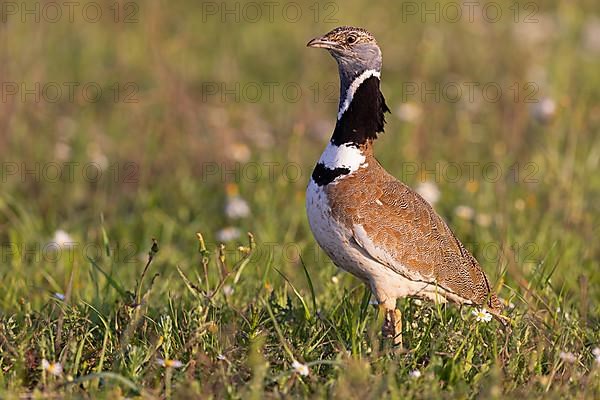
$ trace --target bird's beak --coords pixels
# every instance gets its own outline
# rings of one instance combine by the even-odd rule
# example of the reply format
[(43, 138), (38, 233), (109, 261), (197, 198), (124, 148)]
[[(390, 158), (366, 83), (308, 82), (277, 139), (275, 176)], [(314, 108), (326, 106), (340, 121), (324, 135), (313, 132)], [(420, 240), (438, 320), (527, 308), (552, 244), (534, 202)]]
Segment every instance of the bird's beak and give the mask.
[(322, 37), (318, 37), (311, 40), (307, 43), (307, 47), (320, 48), (329, 49), (333, 49), (337, 47), (337, 43), (330, 41), (327, 40)]

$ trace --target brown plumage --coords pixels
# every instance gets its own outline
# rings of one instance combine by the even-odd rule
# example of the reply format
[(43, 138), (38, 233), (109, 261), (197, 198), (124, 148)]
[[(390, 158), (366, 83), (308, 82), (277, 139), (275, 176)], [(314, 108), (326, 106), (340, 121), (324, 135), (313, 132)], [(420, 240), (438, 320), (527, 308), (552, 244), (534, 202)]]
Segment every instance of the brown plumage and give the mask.
[(396, 264), (372, 254), (368, 254), (382, 264), (398, 273), (404, 273), (395, 266), (403, 265), (416, 274), (463, 299), (467, 303), (481, 306), (486, 305), (493, 313), (500, 313), (502, 306), (490, 285), (478, 262), (456, 237), (445, 222), (420, 195), (385, 171), (372, 154), (370, 141), (363, 148), (369, 166), (358, 171), (326, 189), (333, 217), (339, 220), (351, 230), (354, 225), (361, 225), (372, 242), (386, 251)]

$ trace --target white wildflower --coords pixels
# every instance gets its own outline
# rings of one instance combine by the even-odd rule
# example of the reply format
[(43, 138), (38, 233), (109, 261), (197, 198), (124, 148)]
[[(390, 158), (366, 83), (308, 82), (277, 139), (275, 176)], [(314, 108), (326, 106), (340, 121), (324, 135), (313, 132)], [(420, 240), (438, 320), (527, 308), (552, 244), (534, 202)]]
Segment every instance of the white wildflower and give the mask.
[(533, 104), (531, 108), (531, 114), (534, 119), (541, 123), (547, 123), (553, 118), (556, 113), (557, 107), (556, 102), (552, 99), (548, 97), (544, 97), (538, 102)]
[(243, 143), (235, 143), (230, 146), (230, 154), (233, 159), (238, 162), (243, 163), (247, 162), (251, 156), (251, 152), (247, 145)]
[(217, 240), (221, 242), (229, 242), (234, 240), (240, 237), (241, 233), (241, 232), (238, 228), (234, 227), (227, 227), (220, 230), (216, 233)]
[(156, 360), (157, 364), (163, 367), (168, 368), (179, 368), (183, 367), (183, 363), (181, 361), (174, 359), (167, 359), (157, 358)]
[(519, 198), (519, 199), (516, 200), (514, 204), (515, 209), (519, 211), (523, 211), (525, 209), (526, 205), (525, 201), (524, 200)]
[(409, 374), (411, 378), (418, 379), (423, 374), (418, 370), (413, 370), (412, 372), (411, 370)]
[(476, 321), (479, 322), (486, 322), (484, 323), (490, 322), (492, 318), (492, 314), (490, 313), (485, 309), (475, 309), (477, 310), (472, 310), (472, 314), (476, 317)]
[(222, 289), (225, 296), (231, 296), (234, 292), (234, 288), (230, 285), (224, 285)]
[(476, 217), (476, 221), (479, 226), (485, 227), (489, 227), (492, 223), (492, 219), (491, 215), (483, 213), (479, 213)]
[(456, 207), (454, 211), (457, 216), (462, 219), (469, 220), (473, 219), (474, 215), (475, 215), (475, 211), (470, 207), (462, 205), (460, 205)]
[(594, 354), (596, 364), (599, 366), (600, 366), (600, 349), (599, 347), (595, 347), (592, 351), (593, 356)]
[(429, 203), (433, 206), (437, 203), (440, 197), (440, 192), (436, 184), (428, 181), (420, 183), (416, 188), (416, 192), (420, 195)]
[(67, 248), (74, 247), (75, 243), (71, 237), (66, 231), (62, 230), (58, 229), (60, 230), (56, 230), (50, 244), (54, 244), (58, 247), (63, 247)]
[(244, 199), (239, 196), (234, 196), (236, 197), (229, 198), (226, 203), (225, 208), (225, 213), (229, 219), (239, 219), (244, 218), (250, 215), (250, 208), (248, 204)]
[(292, 363), (292, 366), (295, 372), (302, 376), (308, 376), (310, 371), (308, 366), (299, 362), (295, 359)]
[(60, 363), (56, 362), (52, 362), (52, 363), (45, 359), (43, 359), (42, 362), (42, 366), (43, 370), (54, 376), (58, 376), (62, 375), (63, 369), (62, 365)]
[(239, 190), (238, 186), (234, 183), (228, 183), (225, 188), (227, 197), (224, 211), (227, 217), (231, 219), (238, 219), (247, 217), (250, 213), (250, 208), (248, 204), (239, 194)]
[(567, 352), (561, 351), (559, 355), (560, 359), (567, 363), (574, 363), (577, 359), (577, 357), (571, 352)]

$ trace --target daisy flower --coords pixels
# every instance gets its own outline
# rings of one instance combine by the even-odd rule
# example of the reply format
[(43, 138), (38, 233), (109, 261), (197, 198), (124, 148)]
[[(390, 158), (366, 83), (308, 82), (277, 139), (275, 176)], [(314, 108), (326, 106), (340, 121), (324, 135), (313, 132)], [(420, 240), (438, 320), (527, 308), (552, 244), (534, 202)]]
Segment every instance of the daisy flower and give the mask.
[(42, 362), (42, 369), (52, 375), (57, 376), (58, 376), (62, 375), (63, 369), (62, 365), (60, 363), (56, 362), (52, 362), (52, 363), (45, 359), (43, 359)]
[(474, 218), (475, 212), (471, 207), (463, 205), (460, 205), (456, 207), (454, 211), (456, 215), (460, 218), (466, 220), (470, 220)]
[(479, 322), (486, 322), (484, 323), (490, 322), (492, 318), (492, 314), (491, 314), (485, 309), (477, 309), (472, 311), (472, 314), (476, 317), (476, 321)]
[(222, 290), (225, 296), (229, 297), (230, 296), (234, 293), (234, 288), (230, 285), (224, 285), (222, 288)]
[(237, 185), (233, 184), (228, 184), (226, 187), (226, 191), (227, 197), (224, 211), (228, 218), (233, 219), (239, 219), (247, 217), (251, 214), (250, 208), (248, 204), (239, 194)]
[(541, 123), (546, 123), (550, 121), (554, 116), (556, 114), (557, 106), (556, 102), (552, 99), (547, 97), (545, 97), (536, 103), (531, 107), (531, 114), (534, 119)]
[(420, 377), (421, 377), (422, 373), (418, 370), (414, 370), (409, 373), (409, 375), (410, 377), (416, 379)]
[(599, 347), (595, 347), (592, 351), (593, 356), (594, 354), (596, 364), (600, 366), (600, 349)]
[(302, 376), (308, 376), (309, 374), (309, 369), (307, 365), (301, 363), (296, 360), (294, 360), (292, 364), (292, 366), (295, 372)]
[(250, 208), (247, 202), (241, 197), (237, 196), (232, 198), (228, 200), (225, 206), (225, 213), (229, 219), (239, 219), (244, 218), (250, 215)]
[(169, 359), (165, 359), (157, 358), (156, 362), (159, 365), (166, 368), (179, 368), (183, 367), (183, 363), (181, 361), (173, 359), (174, 360)]
[(72, 248), (76, 244), (72, 238), (66, 231), (62, 230), (58, 229), (60, 230), (56, 230), (50, 244), (54, 244), (58, 247), (67, 248)]
[(238, 228), (234, 227), (225, 227), (217, 232), (216, 235), (218, 241), (223, 242), (229, 242), (235, 240), (239, 238), (241, 234), (241, 232)]
[(571, 352), (567, 352), (561, 351), (559, 355), (560, 359), (567, 363), (574, 363), (577, 359), (577, 357)]

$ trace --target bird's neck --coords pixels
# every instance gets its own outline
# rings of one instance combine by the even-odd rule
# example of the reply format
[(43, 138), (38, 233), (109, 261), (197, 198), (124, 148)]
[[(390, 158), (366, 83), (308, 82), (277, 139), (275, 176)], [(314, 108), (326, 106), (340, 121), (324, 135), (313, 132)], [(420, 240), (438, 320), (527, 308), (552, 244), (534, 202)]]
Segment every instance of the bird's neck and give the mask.
[(377, 134), (383, 132), (385, 121), (384, 114), (389, 111), (383, 95), (380, 90), (380, 72), (376, 70), (366, 70), (351, 80), (341, 75), (341, 92), (337, 123), (330, 142), (335, 146), (350, 145), (358, 147), (368, 146), (371, 142), (377, 138)]
[(324, 186), (353, 173), (372, 164), (378, 165), (373, 157), (372, 143), (377, 137), (378, 133), (383, 132), (385, 122), (384, 113), (389, 111), (380, 88), (379, 71), (369, 70), (359, 75), (347, 85), (342, 75), (342, 93), (337, 123), (330, 142), (321, 156), (312, 174), (312, 180), (319, 186)]

